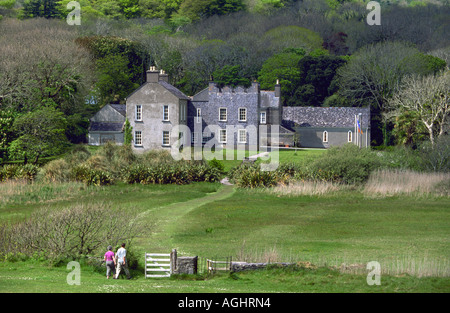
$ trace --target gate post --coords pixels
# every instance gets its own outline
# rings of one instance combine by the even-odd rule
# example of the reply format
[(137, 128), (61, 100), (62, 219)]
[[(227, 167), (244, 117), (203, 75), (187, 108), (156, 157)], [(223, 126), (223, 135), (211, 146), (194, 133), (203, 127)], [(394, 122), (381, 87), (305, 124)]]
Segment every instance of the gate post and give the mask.
[(170, 272), (171, 276), (176, 270), (177, 266), (177, 251), (176, 249), (172, 249), (172, 251), (170, 255)]

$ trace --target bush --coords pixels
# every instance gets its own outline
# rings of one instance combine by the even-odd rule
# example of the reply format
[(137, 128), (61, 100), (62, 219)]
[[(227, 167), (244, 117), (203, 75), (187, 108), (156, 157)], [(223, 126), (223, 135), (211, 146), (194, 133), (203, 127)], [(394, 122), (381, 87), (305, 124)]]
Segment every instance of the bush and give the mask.
[(40, 167), (36, 165), (31, 164), (19, 165), (12, 165), (8, 164), (0, 168), (0, 181), (4, 181), (16, 179), (21, 179), (29, 181), (33, 181), (35, 179)]
[(185, 162), (181, 161), (172, 163), (149, 166), (142, 164), (133, 165), (124, 171), (123, 175), (125, 182), (131, 184), (135, 183), (148, 184), (187, 184), (191, 182), (214, 182), (220, 180), (220, 173), (217, 169), (206, 164), (194, 162)]
[(275, 171), (262, 171), (259, 164), (248, 164), (242, 163), (241, 165), (232, 169), (229, 173), (231, 179), (237, 186), (245, 188), (270, 187), (276, 186), (279, 180), (279, 174)]
[(39, 180), (46, 182), (66, 182), (70, 180), (71, 176), (71, 171), (70, 166), (65, 159), (58, 159), (48, 163), (40, 170), (39, 175)]
[(124, 210), (113, 210), (109, 204), (95, 203), (84, 205), (77, 205), (61, 210), (54, 210), (44, 209), (33, 212), (27, 220), (12, 224), (0, 224), (0, 259), (10, 258), (24, 255), (31, 257), (38, 255), (43, 255), (47, 258), (54, 261), (70, 258), (75, 259), (82, 257), (96, 255), (102, 255), (108, 245), (116, 246), (125, 241), (129, 241), (142, 231), (143, 226), (135, 217), (135, 213)]
[(93, 185), (97, 186), (110, 185), (113, 183), (113, 179), (109, 173), (104, 171), (90, 168), (87, 164), (83, 164), (73, 168), (71, 174), (74, 180), (86, 183), (88, 185)]
[(361, 149), (353, 144), (347, 144), (341, 147), (332, 147), (322, 156), (313, 162), (309, 170), (309, 175), (313, 175), (317, 174), (319, 179), (336, 182), (340, 182), (348, 184), (357, 184), (367, 181), (371, 172), (376, 169), (381, 167), (382, 164), (380, 160), (373, 151), (366, 149)]

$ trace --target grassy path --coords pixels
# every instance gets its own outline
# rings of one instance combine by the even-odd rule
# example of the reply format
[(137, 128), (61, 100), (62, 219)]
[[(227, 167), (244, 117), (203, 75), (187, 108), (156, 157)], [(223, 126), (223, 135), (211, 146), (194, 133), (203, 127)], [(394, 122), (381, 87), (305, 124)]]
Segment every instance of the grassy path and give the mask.
[(147, 235), (137, 239), (136, 245), (139, 250), (143, 250), (143, 252), (166, 253), (170, 252), (174, 248), (179, 248), (173, 245), (172, 234), (175, 233), (178, 220), (188, 213), (192, 210), (204, 205), (230, 197), (234, 192), (234, 186), (230, 185), (222, 185), (216, 192), (208, 194), (207, 196), (190, 200), (183, 202), (174, 203), (169, 205), (151, 209), (142, 213), (137, 217), (145, 220), (144, 221), (151, 227), (151, 236)]

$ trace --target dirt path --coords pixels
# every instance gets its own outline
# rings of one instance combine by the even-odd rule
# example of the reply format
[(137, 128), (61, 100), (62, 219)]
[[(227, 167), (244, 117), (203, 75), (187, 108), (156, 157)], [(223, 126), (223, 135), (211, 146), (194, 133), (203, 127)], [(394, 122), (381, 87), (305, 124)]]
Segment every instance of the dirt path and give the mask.
[(169, 205), (149, 210), (140, 214), (138, 218), (145, 219), (148, 223), (151, 229), (151, 234), (146, 234), (144, 238), (138, 238), (136, 244), (146, 250), (146, 252), (161, 253), (169, 253), (172, 248), (176, 248), (173, 244), (171, 234), (175, 234), (178, 220), (191, 211), (201, 206), (230, 197), (234, 192), (234, 186), (230, 184), (222, 184), (218, 191), (207, 195), (205, 197), (193, 199), (185, 202), (174, 203)]

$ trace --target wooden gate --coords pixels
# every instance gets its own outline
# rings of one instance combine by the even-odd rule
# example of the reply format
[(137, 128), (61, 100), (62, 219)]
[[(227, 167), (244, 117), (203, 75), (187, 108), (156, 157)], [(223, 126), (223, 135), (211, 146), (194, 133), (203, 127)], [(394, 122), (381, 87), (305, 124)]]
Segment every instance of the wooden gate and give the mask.
[(172, 267), (173, 261), (172, 254), (165, 254), (149, 253), (145, 253), (145, 278), (164, 277), (170, 277), (173, 271), (173, 265)]

